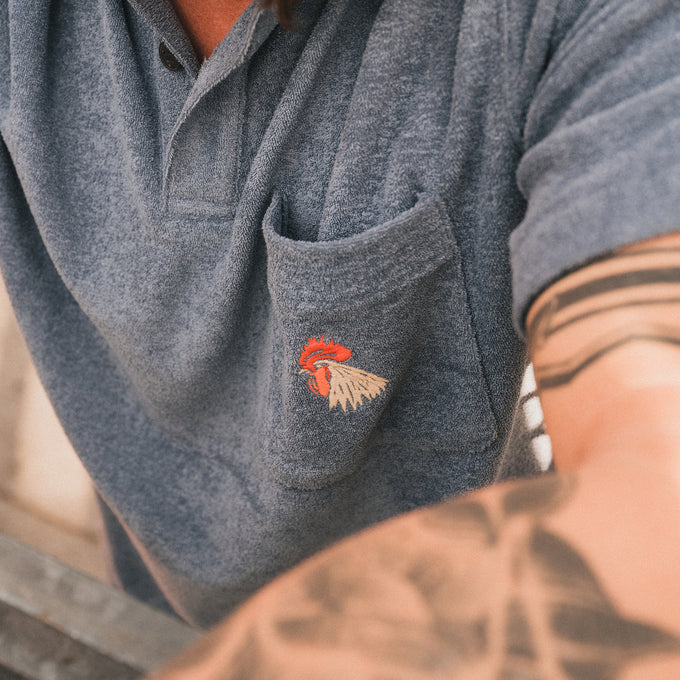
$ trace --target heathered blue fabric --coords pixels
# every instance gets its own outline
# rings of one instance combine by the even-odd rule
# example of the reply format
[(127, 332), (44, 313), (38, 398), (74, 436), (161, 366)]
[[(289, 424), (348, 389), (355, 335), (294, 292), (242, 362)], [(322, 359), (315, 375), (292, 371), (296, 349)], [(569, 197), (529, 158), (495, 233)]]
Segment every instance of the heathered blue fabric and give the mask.
[[(561, 274), (622, 244), (678, 228), (680, 192), (680, 10), (672, 0), (306, 0), (295, 32), (284, 32), (271, 14), (251, 5), (208, 61), (200, 65), (167, 3), (162, 0), (1, 0), (0, 129), (0, 262), (21, 325), (54, 406), (101, 496), (117, 577), (128, 591), (202, 626), (211, 624), (273, 576), (338, 538), (384, 518), (494, 481), (498, 471), (533, 472), (528, 456), (504, 448), (526, 356), (520, 334), (523, 314), (536, 293)], [(324, 335), (352, 351), (345, 363), (388, 380), (383, 392), (346, 412), (312, 390), (299, 360), (305, 344)], [(169, 72), (157, 56), (162, 39), (184, 67)]]

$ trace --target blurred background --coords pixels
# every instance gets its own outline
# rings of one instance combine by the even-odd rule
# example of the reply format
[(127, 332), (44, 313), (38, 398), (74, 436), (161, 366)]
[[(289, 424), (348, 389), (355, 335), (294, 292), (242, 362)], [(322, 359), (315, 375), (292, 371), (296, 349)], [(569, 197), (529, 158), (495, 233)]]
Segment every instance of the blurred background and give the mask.
[(0, 281), (0, 531), (41, 550), (100, 580), (106, 580), (105, 562), (101, 548), (101, 531), (96, 503), (90, 482), (61, 428), (36, 374), (14, 317), (6, 291)]

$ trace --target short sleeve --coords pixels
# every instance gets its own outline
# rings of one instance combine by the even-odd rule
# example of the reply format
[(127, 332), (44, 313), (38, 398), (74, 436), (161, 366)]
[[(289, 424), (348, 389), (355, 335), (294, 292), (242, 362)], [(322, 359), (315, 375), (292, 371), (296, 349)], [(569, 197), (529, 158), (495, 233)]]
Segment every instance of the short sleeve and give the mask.
[(518, 184), (527, 201), (526, 215), (511, 237), (515, 322), (521, 333), (528, 307), (541, 290), (564, 274), (623, 245), (680, 229), (680, 4), (675, 0), (601, 0), (588, 3), (550, 58), (528, 108), (524, 130), (525, 150), (518, 169)]

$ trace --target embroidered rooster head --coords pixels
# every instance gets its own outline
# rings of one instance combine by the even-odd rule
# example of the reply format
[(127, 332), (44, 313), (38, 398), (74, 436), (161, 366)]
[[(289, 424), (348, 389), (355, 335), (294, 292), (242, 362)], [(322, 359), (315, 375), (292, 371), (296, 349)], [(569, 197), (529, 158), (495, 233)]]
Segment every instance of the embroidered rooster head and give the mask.
[(298, 363), (302, 366), (301, 374), (309, 375), (308, 386), (314, 394), (329, 398), (329, 410), (338, 405), (346, 412), (348, 404), (355, 410), (364, 403), (364, 399), (371, 400), (383, 391), (388, 380), (354, 367), (342, 364), (352, 356), (351, 350), (331, 340), (326, 341), (323, 334), (319, 339), (309, 337), (307, 344), (302, 348)]

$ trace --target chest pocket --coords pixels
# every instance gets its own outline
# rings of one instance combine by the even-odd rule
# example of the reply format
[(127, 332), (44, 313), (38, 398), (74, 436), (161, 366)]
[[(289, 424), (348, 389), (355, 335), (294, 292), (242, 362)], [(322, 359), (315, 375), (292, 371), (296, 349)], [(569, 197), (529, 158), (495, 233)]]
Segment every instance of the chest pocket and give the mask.
[(495, 426), (472, 327), (458, 249), (450, 221), (438, 197), (428, 197), (390, 221), (353, 236), (330, 242), (306, 242), (287, 239), (284, 201), (275, 196), (266, 214), (263, 225), (268, 257), (267, 274), (273, 309), (272, 375), (266, 434), (275, 475), (285, 485), (306, 489), (321, 488), (354, 472), (371, 456), (390, 456), (392, 451), (410, 449), (413, 456), (466, 456), (487, 446), (496, 438)]

